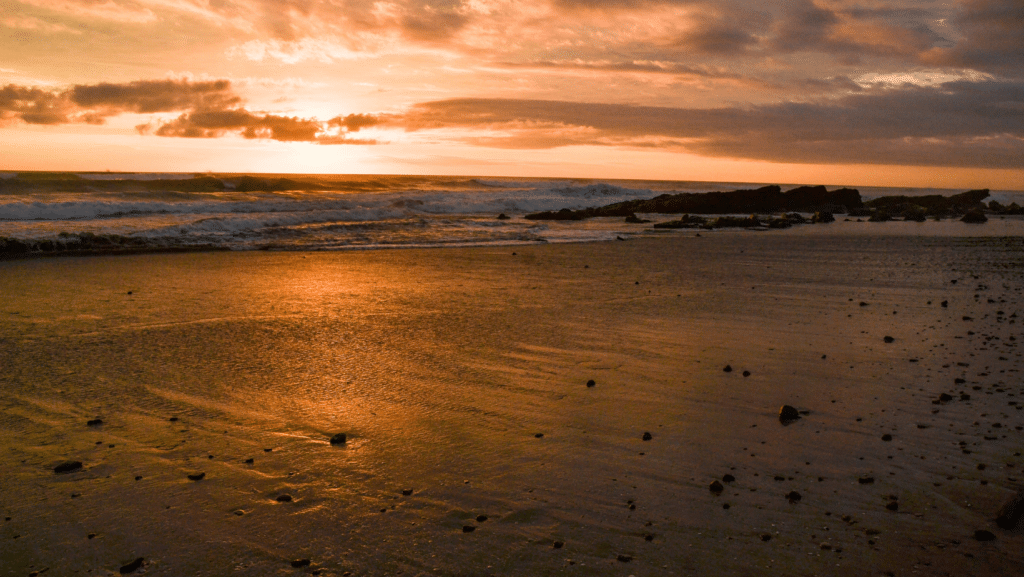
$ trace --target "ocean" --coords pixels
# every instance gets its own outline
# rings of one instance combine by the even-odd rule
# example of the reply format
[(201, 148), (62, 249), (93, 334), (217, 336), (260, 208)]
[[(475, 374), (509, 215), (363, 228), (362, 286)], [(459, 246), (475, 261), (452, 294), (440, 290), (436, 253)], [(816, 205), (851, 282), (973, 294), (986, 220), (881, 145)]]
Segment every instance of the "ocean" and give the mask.
[[(759, 187), (771, 183), (511, 178), (483, 177), (356, 175), (349, 176), (138, 173), (7, 173), (0, 173), (0, 237), (29, 241), (50, 240), (58, 242), (72, 234), (120, 235), (143, 247), (211, 247), (238, 250), (318, 250), (466, 246), (601, 241), (650, 234), (649, 226), (626, 223), (619, 219), (593, 219), (583, 222), (539, 222), (520, 218), (529, 212), (595, 207), (628, 200), (647, 199), (666, 193), (722, 191)], [(859, 187), (863, 199), (892, 195), (955, 194), (963, 190)], [(992, 191), (991, 201), (1024, 203), (1024, 192)], [(963, 234), (957, 225), (933, 226), (929, 234)], [(915, 234), (913, 226), (887, 225), (890, 232)], [(997, 227), (989, 227), (980, 234), (1008, 234)], [(783, 191), (798, 186), (782, 185)], [(503, 213), (510, 219), (496, 219)]]

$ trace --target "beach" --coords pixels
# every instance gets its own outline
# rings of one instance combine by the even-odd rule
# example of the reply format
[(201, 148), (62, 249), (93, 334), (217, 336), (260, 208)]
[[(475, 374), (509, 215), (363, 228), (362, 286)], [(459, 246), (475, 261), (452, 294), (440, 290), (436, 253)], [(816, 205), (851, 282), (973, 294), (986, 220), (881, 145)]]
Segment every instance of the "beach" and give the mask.
[[(0, 513), (1, 575), (117, 574), (141, 557), (135, 573), (149, 575), (1017, 575), (1024, 558), (1024, 534), (995, 527), (996, 510), (1022, 486), (1024, 457), (1019, 314), (1023, 314), (1021, 236), (988, 236), (1003, 220), (974, 229), (960, 222), (920, 223), (837, 223), (766, 232), (734, 230), (642, 234), (625, 241), (364, 251), (262, 251), (53, 258), (0, 262)], [(783, 404), (805, 413), (789, 425), (778, 419)], [(65, 461), (81, 461), (78, 471), (54, 472)], [(979, 541), (977, 530), (991, 531), (996, 540)]]

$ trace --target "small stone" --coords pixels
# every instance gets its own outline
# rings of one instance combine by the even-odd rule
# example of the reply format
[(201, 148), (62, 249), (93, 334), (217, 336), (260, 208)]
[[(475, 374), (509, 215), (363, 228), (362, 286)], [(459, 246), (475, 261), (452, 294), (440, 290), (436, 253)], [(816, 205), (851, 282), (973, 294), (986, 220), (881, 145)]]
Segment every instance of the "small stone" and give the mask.
[(97, 418), (88, 421), (86, 426), (98, 426), (103, 424), (104, 423), (102, 419)]
[(983, 529), (975, 530), (974, 537), (975, 539), (983, 542), (996, 540), (996, 536), (991, 532)]
[(632, 557), (628, 555), (620, 554), (616, 557), (619, 562), (627, 563), (632, 561)]
[(751, 375), (750, 371), (746, 370), (744, 370), (742, 374), (743, 377), (748, 377)]
[(789, 405), (785, 405), (781, 407), (779, 414), (779, 419), (783, 424), (787, 424), (800, 418), (800, 415), (797, 409)]
[(90, 533), (88, 534), (87, 535), (87, 539), (93, 539), (97, 536), (96, 535), (95, 533)]
[(883, 339), (885, 343), (892, 343), (895, 341), (894, 337), (889, 336), (885, 336)]
[(479, 522), (485, 522), (488, 520), (488, 516), (486, 515), (481, 514), (476, 517), (476, 521)]
[(180, 419), (177, 417), (171, 417), (167, 420), (169, 420), (169, 422), (176, 422)]
[(462, 527), (462, 532), (465, 533), (470, 533), (475, 531), (477, 527), (469, 525), (466, 525)]
[(54, 473), (59, 474), (68, 473), (76, 471), (82, 469), (83, 465), (80, 461), (66, 461), (59, 464), (54, 468)]
[(893, 438), (891, 434), (885, 434), (880, 438), (884, 441), (889, 442), (887, 441), (892, 441), (892, 437)]
[(560, 541), (554, 541), (552, 545), (553, 549), (560, 549), (564, 546), (564, 542)]
[(898, 511), (899, 506), (897, 501), (891, 501), (886, 505), (886, 509), (892, 511)]
[(1016, 528), (1024, 517), (1024, 490), (1020, 490), (1016, 495), (1012, 497), (1000, 508), (996, 521), (997, 525), (1004, 529), (1011, 530)]
[(592, 379), (587, 381), (586, 386), (589, 388), (596, 386), (596, 382)]
[(120, 567), (119, 572), (121, 574), (128, 574), (132, 573), (141, 568), (144, 562), (144, 558), (140, 557), (133, 561)]
[(735, 477), (731, 474), (725, 474), (722, 479), (723, 482), (730, 483), (735, 481)]
[(143, 477), (141, 476), (135, 476), (135, 481), (139, 481), (143, 479)]
[(651, 433), (649, 432), (644, 432), (642, 436), (642, 440), (644, 441), (648, 441), (652, 439), (653, 438)]
[(335, 445), (341, 444), (345, 444), (347, 440), (346, 433), (337, 433), (330, 438), (330, 444)]
[(300, 559), (294, 560), (290, 563), (293, 568), (300, 568), (309, 566), (312, 560), (303, 558), (304, 559)]
[(820, 550), (831, 550), (832, 548), (831, 544), (824, 542), (819, 545)]
[(946, 393), (941, 393), (939, 396), (938, 400), (941, 402), (948, 402), (953, 400), (952, 396)]
[(245, 464), (254, 464), (254, 458), (249, 458), (245, 460)]
[(411, 496), (413, 493), (413, 489), (409, 488), (411, 489), (403, 489), (402, 491), (402, 495), (405, 496)]
[(274, 499), (278, 502), (292, 502), (293, 498), (289, 495), (287, 494), (283, 494), (278, 496)]
[(862, 477), (858, 479), (859, 484), (873, 484), (875, 480), (873, 477)]
[(542, 433), (537, 433), (533, 436), (535, 436), (535, 438), (543, 438), (544, 436), (544, 434)]
[(196, 472), (198, 473), (189, 474), (187, 475), (188, 479), (193, 481), (197, 481), (201, 480), (205, 478), (205, 472)]
[(771, 540), (772, 538), (773, 537), (769, 534), (763, 534), (761, 535), (761, 539), (763, 542), (767, 542)]
[(723, 368), (723, 372), (730, 373), (728, 372), (732, 372), (733, 369), (732, 369), (731, 365), (727, 365)]
[(709, 486), (709, 490), (716, 495), (721, 494), (724, 490), (724, 486), (719, 481), (715, 480)]

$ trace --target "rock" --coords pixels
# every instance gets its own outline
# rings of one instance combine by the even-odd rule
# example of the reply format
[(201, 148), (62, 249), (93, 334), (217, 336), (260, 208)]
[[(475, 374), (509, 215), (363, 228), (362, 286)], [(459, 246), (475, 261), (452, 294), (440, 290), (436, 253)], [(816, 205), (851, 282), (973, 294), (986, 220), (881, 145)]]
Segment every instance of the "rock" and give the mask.
[(586, 386), (589, 388), (596, 386), (596, 382), (592, 379), (587, 381)]
[(649, 223), (651, 220), (641, 219), (634, 214), (629, 214), (631, 215), (626, 216), (625, 221), (627, 223), (640, 224), (645, 223)]
[(727, 365), (723, 368), (723, 372), (730, 373), (728, 372), (732, 372), (733, 369), (732, 369), (731, 365)]
[(750, 371), (745, 370), (742, 374), (743, 377), (748, 377), (751, 375)]
[(1024, 490), (1020, 490), (1017, 494), (1008, 500), (1001, 508), (998, 513), (996, 520), (997, 525), (1004, 529), (1011, 530), (1016, 528), (1024, 517)]
[(939, 396), (938, 400), (941, 402), (948, 402), (953, 400), (952, 396), (946, 393), (941, 393)]
[(247, 464), (254, 464), (254, 460), (253, 458), (249, 458), (244, 461), (246, 465)]
[(996, 536), (991, 532), (983, 529), (975, 530), (974, 537), (976, 540), (984, 542), (996, 540)]
[(345, 433), (337, 433), (330, 438), (330, 444), (335, 445), (341, 444), (345, 444), (347, 440), (347, 437)]
[(554, 541), (552, 545), (553, 549), (560, 549), (564, 546), (564, 542), (560, 541)]
[(858, 480), (859, 484), (873, 484), (875, 480), (873, 477), (860, 477)]
[(413, 489), (403, 489), (402, 491), (402, 495), (405, 496), (410, 496), (414, 493)]
[(884, 507), (888, 510), (896, 512), (899, 508), (898, 501), (893, 500), (895, 501), (891, 501)]
[(465, 533), (470, 533), (475, 531), (477, 527), (469, 525), (466, 525), (462, 527), (462, 532)]
[(620, 554), (616, 557), (619, 562), (627, 563), (632, 561), (632, 557), (628, 555)]
[(723, 482), (730, 483), (735, 481), (735, 477), (733, 475), (729, 474), (725, 474), (722, 479)]
[(786, 497), (790, 503), (795, 503), (799, 502), (802, 498), (801, 494), (795, 491), (792, 491), (786, 495)]
[(642, 440), (644, 441), (648, 441), (652, 439), (652, 436), (650, 432), (644, 432), (642, 436)]
[(544, 434), (542, 433), (537, 433), (533, 436), (535, 436), (535, 438), (543, 438), (544, 436)]
[(885, 434), (880, 438), (884, 441), (892, 441), (892, 437), (893, 438), (891, 434)]
[(120, 567), (118, 572), (121, 574), (128, 574), (132, 573), (141, 568), (144, 562), (144, 557), (139, 557), (133, 561)]
[(767, 542), (771, 540), (772, 538), (773, 537), (769, 534), (763, 534), (761, 535), (761, 539), (763, 542)]
[(299, 559), (291, 561), (291, 567), (296, 568), (308, 567), (311, 563), (311, 559), (302, 558), (304, 559)]
[(800, 415), (796, 408), (789, 405), (785, 405), (781, 407), (779, 414), (779, 420), (784, 424), (788, 424), (800, 418)]
[(811, 220), (812, 223), (828, 223), (835, 222), (834, 215), (830, 212), (824, 211), (820, 211), (814, 213)]
[(104, 422), (102, 419), (98, 418), (87, 421), (87, 426), (99, 426), (103, 424)]
[(966, 223), (974, 223), (978, 224), (987, 222), (988, 219), (981, 210), (973, 209), (964, 214), (960, 221)]
[(54, 469), (54, 473), (59, 474), (74, 472), (79, 470), (83, 468), (82, 462), (78, 461), (66, 461), (57, 465)]
[(720, 481), (714, 480), (709, 486), (709, 490), (716, 495), (720, 494), (724, 491), (724, 487)]
[(885, 343), (891, 343), (895, 341), (895, 340), (893, 337), (889, 336), (885, 336), (883, 339)]
[(287, 494), (281, 494), (274, 499), (277, 500), (275, 501), (284, 503), (285, 502), (292, 502), (293, 500), (292, 496), (291, 496)]
[(506, 220), (510, 219), (510, 217), (504, 213), (500, 213), (497, 217), (498, 220)]
[(169, 420), (169, 422), (175, 422), (179, 421), (179, 418), (177, 417), (171, 417), (167, 420)]
[(481, 514), (476, 517), (476, 521), (479, 522), (485, 522), (488, 520), (488, 516), (486, 515)]
[(189, 474), (187, 475), (188, 479), (193, 481), (197, 481), (201, 480), (205, 478), (205, 472), (196, 472), (198, 473)]

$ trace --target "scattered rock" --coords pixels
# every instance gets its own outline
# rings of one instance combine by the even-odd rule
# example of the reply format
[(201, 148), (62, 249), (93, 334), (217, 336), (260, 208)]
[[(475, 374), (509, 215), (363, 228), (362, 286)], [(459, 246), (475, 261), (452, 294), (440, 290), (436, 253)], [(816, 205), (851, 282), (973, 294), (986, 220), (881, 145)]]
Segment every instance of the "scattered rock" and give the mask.
[(885, 343), (892, 343), (895, 341), (894, 337), (889, 336), (885, 336), (883, 339)]
[(341, 444), (345, 444), (347, 440), (347, 437), (345, 433), (337, 433), (330, 438), (330, 444), (335, 445)]
[(179, 421), (179, 418), (177, 417), (171, 417), (167, 420), (169, 420), (169, 422), (175, 422)]
[(486, 515), (481, 514), (476, 517), (477, 522), (484, 522), (488, 520), (488, 516)]
[(859, 484), (873, 484), (875, 480), (873, 477), (860, 477), (858, 480)]
[(504, 213), (500, 213), (497, 217), (498, 220), (506, 220), (510, 219), (510, 217)]
[(588, 388), (596, 386), (596, 382), (592, 379), (587, 381), (586, 385)]
[(772, 538), (773, 537), (769, 534), (763, 534), (761, 535), (761, 539), (763, 542), (767, 542), (771, 540)]
[(254, 460), (253, 458), (249, 458), (244, 461), (246, 465), (247, 464), (254, 464)]
[(139, 557), (133, 561), (120, 567), (119, 572), (121, 574), (128, 574), (132, 573), (141, 568), (144, 562), (144, 557)]
[(723, 482), (730, 483), (735, 481), (735, 477), (733, 475), (729, 474), (725, 474), (722, 479)]
[(283, 494), (278, 496), (274, 499), (278, 502), (292, 502), (293, 500), (292, 496), (288, 494)]
[(535, 436), (535, 438), (543, 438), (544, 436), (544, 434), (542, 433), (537, 433), (533, 436)]
[(994, 541), (996, 538), (995, 534), (987, 530), (980, 529), (975, 531), (974, 536), (976, 540), (984, 542), (989, 541)]
[(475, 531), (477, 527), (469, 525), (466, 525), (462, 527), (462, 532), (465, 533), (470, 533)]
[(632, 557), (628, 555), (620, 554), (616, 557), (619, 562), (627, 563), (632, 561)]
[(720, 494), (724, 491), (724, 487), (720, 481), (714, 480), (709, 486), (709, 490), (716, 495)]
[(723, 368), (723, 372), (730, 373), (728, 372), (732, 372), (733, 369), (732, 369), (731, 365), (727, 365)]
[(786, 497), (790, 503), (795, 503), (799, 502), (802, 498), (801, 494), (795, 491), (792, 491), (786, 495)]
[(898, 501), (892, 500), (894, 501), (890, 501), (886, 506), (886, 509), (892, 511), (898, 511), (899, 505), (898, 506)]
[(403, 489), (402, 491), (402, 495), (405, 496), (410, 496), (412, 495), (414, 491), (410, 488), (411, 489)]
[(750, 371), (746, 370), (744, 370), (742, 374), (743, 377), (748, 377), (751, 375)]
[(884, 441), (889, 442), (887, 441), (892, 441), (893, 438), (891, 434), (885, 434), (880, 438)]
[(68, 473), (80, 470), (83, 466), (82, 462), (78, 461), (66, 461), (57, 465), (54, 469), (54, 473), (59, 474)]
[(953, 400), (952, 396), (946, 393), (941, 393), (939, 396), (938, 400), (941, 402), (948, 402)]
[(976, 209), (972, 209), (965, 213), (963, 217), (959, 220), (962, 222), (967, 223), (984, 223), (988, 221), (988, 218), (980, 210)]
[(98, 418), (87, 421), (87, 426), (99, 426), (103, 424), (104, 422), (102, 419)]
[(553, 549), (560, 549), (564, 546), (564, 542), (560, 541), (554, 541), (552, 545)]
[(789, 405), (785, 405), (781, 407), (779, 414), (779, 420), (784, 424), (788, 424), (800, 418), (800, 415), (797, 409)]
[(311, 559), (302, 558), (304, 559), (299, 559), (291, 561), (291, 567), (296, 568), (308, 567), (311, 563)]
[(642, 436), (642, 440), (644, 441), (648, 441), (652, 439), (653, 438), (650, 432), (644, 432)]
[(197, 481), (201, 480), (205, 478), (205, 472), (198, 472), (196, 473), (188, 474), (187, 476), (189, 480), (196, 481)]
[(999, 511), (996, 520), (997, 525), (1004, 529), (1011, 530), (1016, 528), (1024, 517), (1024, 490), (1021, 490), (1004, 504)]

